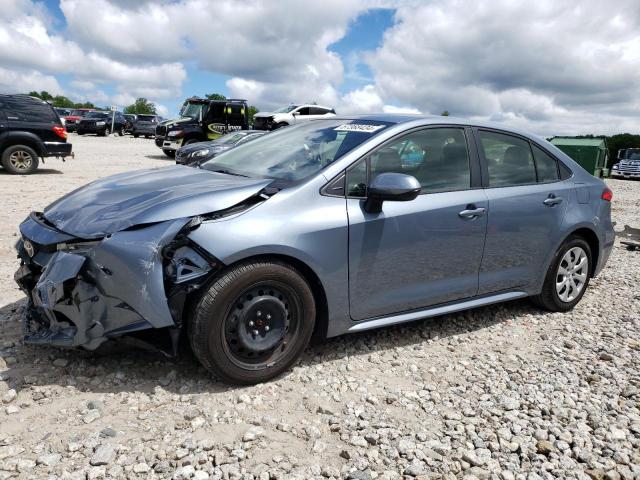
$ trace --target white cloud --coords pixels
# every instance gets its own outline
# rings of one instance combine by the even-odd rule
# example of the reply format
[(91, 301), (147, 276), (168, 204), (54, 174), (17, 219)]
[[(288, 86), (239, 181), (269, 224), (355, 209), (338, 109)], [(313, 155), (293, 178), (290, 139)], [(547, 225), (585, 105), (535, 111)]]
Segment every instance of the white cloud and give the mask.
[[(433, 114), (447, 110), (456, 115), (510, 122), (546, 135), (562, 129), (564, 133), (615, 132), (622, 128), (640, 129), (640, 102), (636, 99), (640, 86), (640, 4), (635, 0), (619, 0), (613, 4), (594, 0), (580, 2), (543, 0), (536, 2), (515, 2), (511, 0), (496, 0), (490, 3), (471, 0), (436, 0), (431, 2), (400, 5), (396, 13), (396, 24), (385, 33), (383, 45), (365, 59), (374, 73), (375, 87), (382, 101), (391, 99)], [(614, 11), (626, 12), (622, 15), (610, 16)]]
[(61, 94), (62, 90), (56, 78), (52, 76), (43, 74), (34, 70), (24, 70), (8, 69), (0, 67), (0, 92), (7, 93), (27, 93), (34, 90), (39, 91), (45, 90), (53, 95)]

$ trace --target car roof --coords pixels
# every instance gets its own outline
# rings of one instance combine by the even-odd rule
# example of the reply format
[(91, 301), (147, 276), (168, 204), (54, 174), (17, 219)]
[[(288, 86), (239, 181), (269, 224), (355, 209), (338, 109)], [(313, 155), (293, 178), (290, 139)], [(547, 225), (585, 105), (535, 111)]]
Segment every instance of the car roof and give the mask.
[[(453, 125), (468, 126), (500, 130), (531, 138), (541, 140), (545, 139), (529, 132), (501, 123), (474, 120), (463, 118), (448, 116), (418, 114), (388, 113), (381, 113), (377, 114), (339, 115), (331, 117), (331, 121), (341, 120), (355, 120), (378, 121), (396, 124), (415, 123), (415, 126), (428, 125)], [(325, 119), (314, 119), (310, 121), (325, 121)]]

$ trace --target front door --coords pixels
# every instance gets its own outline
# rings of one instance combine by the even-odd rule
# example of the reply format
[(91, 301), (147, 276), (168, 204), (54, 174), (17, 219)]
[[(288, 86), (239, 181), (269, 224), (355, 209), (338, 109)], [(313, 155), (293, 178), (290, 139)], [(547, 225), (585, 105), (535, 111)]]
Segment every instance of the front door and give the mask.
[[(358, 320), (391, 314), (471, 297), (477, 294), (478, 274), (483, 251), (488, 205), (484, 191), (480, 188), (475, 166), (476, 156), (470, 153), (465, 128), (436, 127), (419, 130), (389, 142), (362, 160), (347, 172), (347, 206), (349, 221), (349, 289), (351, 318)], [(384, 202), (381, 214), (370, 214), (363, 210), (367, 183), (377, 175), (386, 172), (399, 172), (415, 176), (422, 184), (422, 193), (415, 200), (406, 202)]]
[(540, 148), (523, 138), (492, 131), (479, 130), (477, 134), (480, 153), (484, 158), (488, 180), (487, 196), (489, 204), (489, 211), (485, 249), (480, 272), (479, 295), (515, 288), (525, 288), (540, 278), (541, 270), (557, 241), (561, 226), (574, 186), (571, 180), (561, 181), (558, 161)]

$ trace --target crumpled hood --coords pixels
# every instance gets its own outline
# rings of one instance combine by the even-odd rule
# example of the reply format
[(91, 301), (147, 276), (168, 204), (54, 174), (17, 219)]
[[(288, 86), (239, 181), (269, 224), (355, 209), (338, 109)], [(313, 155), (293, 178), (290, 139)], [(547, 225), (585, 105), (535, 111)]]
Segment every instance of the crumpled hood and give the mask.
[(182, 166), (174, 166), (163, 168), (128, 172), (104, 178), (91, 183), (64, 196), (47, 207), (44, 212), (45, 218), (63, 232), (85, 239), (98, 238), (137, 225), (157, 222), (215, 212), (231, 207), (256, 194), (272, 181), (265, 179), (255, 179), (212, 172), (205, 170)]

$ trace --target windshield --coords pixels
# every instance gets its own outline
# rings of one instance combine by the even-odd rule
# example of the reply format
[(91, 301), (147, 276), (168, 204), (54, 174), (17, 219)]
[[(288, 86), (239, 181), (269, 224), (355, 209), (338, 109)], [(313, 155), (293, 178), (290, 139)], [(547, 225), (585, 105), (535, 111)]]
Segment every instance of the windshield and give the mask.
[(70, 115), (73, 116), (85, 116), (88, 112), (85, 110), (72, 110)]
[(626, 157), (630, 160), (640, 160), (640, 149), (628, 149)]
[(226, 152), (203, 164), (202, 168), (213, 171), (219, 171), (251, 177), (270, 178), (287, 181), (297, 181), (315, 174), (353, 149), (382, 131), (391, 124), (387, 122), (360, 120), (337, 120), (333, 119), (307, 122), (282, 129), (264, 136), (258, 142), (248, 142)]
[(288, 105), (290, 106), (283, 107), (274, 111), (274, 113), (288, 113), (297, 108), (299, 107), (296, 105)]
[(147, 121), (151, 122), (155, 120), (155, 116), (153, 115), (138, 115), (137, 118), (138, 121)]
[(205, 105), (201, 103), (185, 103), (182, 108), (180, 112), (180, 117), (189, 117), (195, 119), (199, 119), (202, 111)]
[(90, 112), (85, 115), (85, 118), (101, 119), (105, 119), (108, 115), (107, 113), (101, 112)]
[(222, 136), (216, 140), (215, 141), (216, 144), (233, 144), (240, 140), (241, 139), (247, 135), (244, 133), (234, 132), (236, 133), (230, 133)]

